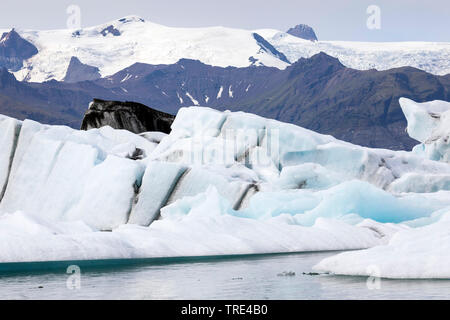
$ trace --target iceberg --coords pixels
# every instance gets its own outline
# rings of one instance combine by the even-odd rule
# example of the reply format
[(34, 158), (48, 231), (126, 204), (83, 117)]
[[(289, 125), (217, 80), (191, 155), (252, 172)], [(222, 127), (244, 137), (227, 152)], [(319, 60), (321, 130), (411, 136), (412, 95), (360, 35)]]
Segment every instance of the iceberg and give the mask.
[(17, 120), (4, 116), (0, 115), (0, 132), (2, 133), (0, 136), (0, 150), (3, 150), (0, 154), (0, 200), (3, 198), (6, 188), (9, 177), (11, 167), (18, 138), (19, 133), (21, 128), (21, 122)]
[[(104, 127), (81, 132), (67, 127), (43, 125), (27, 119), (23, 122), (0, 116), (0, 145), (4, 151), (0, 156), (0, 186), (3, 190), (0, 206), (0, 263), (14, 262), (175, 257), (298, 252), (329, 250), (361, 250), (332, 257), (321, 262), (317, 268), (331, 273), (365, 275), (367, 263), (379, 265), (386, 277), (448, 277), (448, 256), (442, 255), (444, 261), (438, 262), (439, 247), (428, 248), (426, 243), (448, 242), (448, 214), (450, 207), (450, 164), (444, 159), (426, 157), (420, 153), (367, 148), (354, 145), (292, 125), (240, 112), (222, 112), (197, 106), (181, 109), (176, 117), (169, 135), (151, 132), (137, 135), (127, 131)], [(394, 259), (396, 255), (385, 253), (393, 247), (405, 261), (395, 269), (381, 263), (383, 259)], [(418, 267), (428, 255), (438, 264)], [(429, 134), (424, 128), (410, 130)]]
[(67, 127), (45, 126), (33, 121), (25, 120), (22, 125), (10, 172), (8, 184), (0, 205), (0, 211), (9, 213), (20, 211), (55, 221), (69, 221), (82, 220), (101, 230), (109, 230), (127, 222), (132, 200), (135, 193), (135, 185), (139, 184), (145, 168), (140, 162), (129, 159), (122, 154), (124, 149), (136, 149), (136, 144), (149, 152), (154, 147), (148, 140), (125, 131), (115, 131), (110, 128), (104, 128), (84, 133)]
[(325, 259), (314, 267), (316, 270), (330, 272), (341, 275), (375, 276), (384, 278), (407, 279), (450, 279), (450, 210), (438, 220), (440, 221), (419, 228), (404, 230), (395, 233), (388, 244), (379, 246), (364, 250), (352, 252), (347, 252)]
[(401, 98), (399, 102), (408, 122), (407, 133), (413, 138), (422, 143), (414, 148), (415, 153), (420, 154), (429, 159), (450, 163), (450, 102), (437, 100), (423, 103), (417, 103), (409, 99)]

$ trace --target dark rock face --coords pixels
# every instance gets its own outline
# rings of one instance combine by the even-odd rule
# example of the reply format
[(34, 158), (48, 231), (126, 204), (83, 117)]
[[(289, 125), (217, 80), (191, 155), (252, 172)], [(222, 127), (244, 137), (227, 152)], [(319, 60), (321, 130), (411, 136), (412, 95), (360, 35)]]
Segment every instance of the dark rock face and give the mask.
[[(280, 52), (267, 41), (261, 36), (257, 33), (253, 33), (253, 36), (256, 41), (261, 48), (261, 50), (263, 50), (275, 56), (281, 60), (289, 64), (291, 64), (291, 63), (284, 54)], [(250, 57), (250, 59), (253, 58), (254, 60), (254, 57)]]
[(10, 87), (13, 87), (14, 85), (17, 81), (13, 74), (9, 73), (7, 69), (4, 67), (0, 67), (0, 88), (2, 89)]
[(170, 133), (170, 129), (175, 117), (171, 115), (152, 109), (142, 104), (131, 102), (107, 101), (94, 99), (84, 117), (81, 129), (84, 130), (106, 126), (110, 126), (115, 129), (124, 129), (139, 134), (144, 132), (155, 131), (166, 133)]
[(110, 25), (102, 30), (101, 33), (103, 36), (107, 36), (108, 34), (112, 34), (114, 36), (120, 36), (121, 34), (119, 30), (115, 28), (113, 27), (115, 26)]
[(38, 49), (31, 43), (24, 39), (13, 29), (9, 33), (4, 33), (0, 39), (0, 67), (5, 67), (10, 70), (17, 71), (23, 67), (23, 61), (30, 58), (38, 53)]
[(318, 41), (318, 39), (314, 31), (310, 26), (304, 24), (300, 24), (292, 28), (290, 28), (287, 32), (287, 33), (299, 38), (306, 39), (304, 40)]
[(98, 68), (90, 65), (84, 64), (76, 57), (72, 57), (67, 70), (65, 77), (63, 81), (65, 82), (72, 83), (89, 80), (96, 80), (102, 77), (101, 76)]

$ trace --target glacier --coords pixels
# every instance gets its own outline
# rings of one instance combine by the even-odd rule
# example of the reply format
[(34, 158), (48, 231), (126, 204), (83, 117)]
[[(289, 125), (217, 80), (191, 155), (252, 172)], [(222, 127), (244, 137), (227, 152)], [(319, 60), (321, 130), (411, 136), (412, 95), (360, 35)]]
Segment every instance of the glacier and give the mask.
[[(94, 70), (99, 70), (101, 77), (108, 77), (136, 63), (159, 64), (173, 64), (184, 58), (198, 60), (209, 65), (224, 67), (246, 67), (252, 65), (274, 67), (283, 69), (301, 58), (308, 58), (320, 52), (324, 52), (338, 59), (347, 67), (363, 70), (373, 69), (384, 70), (405, 66), (412, 66), (437, 75), (444, 75), (450, 73), (450, 42), (393, 42), (379, 43), (331, 41), (314, 41), (304, 40), (278, 30), (271, 29), (249, 30), (220, 27), (196, 28), (173, 28), (147, 21), (137, 16), (129, 16), (110, 22), (77, 30), (64, 29), (58, 30), (17, 30), (22, 37), (37, 47), (39, 53), (24, 61), (23, 67), (13, 73), (18, 81), (41, 82), (52, 80), (63, 81), (71, 61), (74, 56), (85, 65), (91, 66)], [(3, 28), (0, 32), (9, 32)]]
[[(446, 158), (433, 158), (417, 152), (394, 151), (361, 147), (293, 125), (241, 112), (220, 111), (196, 106), (179, 110), (169, 135), (153, 132), (138, 135), (109, 127), (80, 131), (66, 127), (44, 125), (30, 120), (20, 121), (0, 115), (0, 188), (0, 263), (17, 262), (176, 257), (298, 252), (332, 250), (357, 250), (328, 258), (318, 264), (317, 270), (337, 274), (366, 275), (367, 266), (378, 265), (382, 271), (381, 276), (399, 278), (448, 278), (449, 242), (448, 214), (450, 210), (450, 165)], [(428, 108), (403, 99), (416, 107), (403, 109), (411, 125), (408, 130), (413, 137), (419, 133), (425, 136), (441, 127), (439, 123), (429, 128), (414, 127), (413, 120)]]
[[(275, 67), (282, 69), (286, 68), (289, 64), (267, 49), (254, 38), (254, 31), (221, 27), (199, 28), (180, 28), (168, 27), (147, 21), (137, 16), (126, 16), (126, 17), (96, 26), (84, 28), (79, 30), (67, 29), (38, 31), (30, 30), (20, 30), (20, 35), (38, 48), (39, 53), (26, 61), (22, 69), (14, 73), (18, 81), (42, 82), (54, 79), (60, 81), (64, 79), (72, 57), (76, 57), (84, 64), (98, 68), (102, 77), (112, 75), (138, 62), (157, 64), (173, 64), (184, 58), (198, 60), (210, 65), (225, 67), (231, 66), (242, 67), (253, 65), (263, 65)], [(112, 29), (116, 32), (107, 32)], [(0, 30), (6, 32), (10, 30)]]
[(408, 66), (414, 67), (437, 75), (446, 75), (450, 73), (450, 43), (446, 42), (421, 42), (417, 41), (403, 42), (369, 42), (347, 41), (311, 41), (298, 38), (287, 33), (272, 29), (255, 30), (274, 46), (278, 50), (284, 53), (290, 61), (296, 61), (301, 58), (308, 58), (320, 52), (324, 52), (331, 56), (337, 58), (346, 66), (354, 69), (363, 70), (377, 69), (378, 71)]

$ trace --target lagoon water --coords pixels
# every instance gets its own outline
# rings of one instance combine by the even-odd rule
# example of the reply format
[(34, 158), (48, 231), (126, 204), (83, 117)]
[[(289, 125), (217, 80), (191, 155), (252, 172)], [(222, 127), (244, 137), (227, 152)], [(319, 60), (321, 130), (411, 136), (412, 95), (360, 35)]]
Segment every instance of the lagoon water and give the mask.
[[(322, 259), (335, 253), (309, 253), (282, 255), (268, 255), (220, 259), (190, 260), (173, 262), (169, 261), (147, 262), (142, 264), (100, 267), (81, 267), (80, 277), (75, 278), (66, 272), (66, 268), (57, 268), (51, 271), (44, 271), (5, 273), (0, 271), (0, 299), (222, 299), (226, 300), (243, 299), (450, 299), (450, 280), (404, 280), (368, 279), (364, 277), (351, 277), (324, 275), (310, 275), (312, 266)], [(80, 288), (74, 288), (77, 279), (79, 279)]]

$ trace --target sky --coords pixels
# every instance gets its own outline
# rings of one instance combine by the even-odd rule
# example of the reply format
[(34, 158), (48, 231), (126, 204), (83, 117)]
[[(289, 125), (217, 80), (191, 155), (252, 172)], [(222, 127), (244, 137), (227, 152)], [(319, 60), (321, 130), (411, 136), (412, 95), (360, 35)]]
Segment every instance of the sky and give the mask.
[[(310, 0), (306, 1), (300, 0), (183, 0), (129, 0), (123, 1), (97, 0), (0, 0), (0, 29), (12, 28), (41, 30), (66, 28), (69, 15), (65, 12), (70, 5), (80, 6), (81, 27), (87, 27), (97, 25), (129, 15), (137, 15), (149, 21), (175, 27), (191, 27), (222, 26), (247, 29), (257, 29), (270, 28), (285, 31), (291, 27), (301, 23), (312, 26), (320, 40), (377, 41), (450, 41), (450, 0)], [(366, 20), (374, 18), (373, 13), (367, 14), (367, 9), (371, 4), (379, 7), (379, 29), (368, 29)]]

